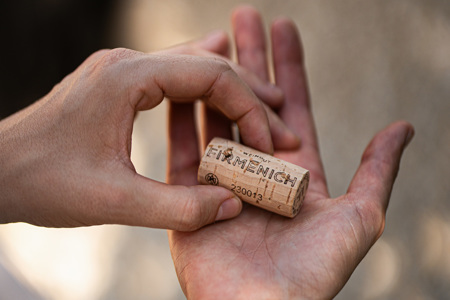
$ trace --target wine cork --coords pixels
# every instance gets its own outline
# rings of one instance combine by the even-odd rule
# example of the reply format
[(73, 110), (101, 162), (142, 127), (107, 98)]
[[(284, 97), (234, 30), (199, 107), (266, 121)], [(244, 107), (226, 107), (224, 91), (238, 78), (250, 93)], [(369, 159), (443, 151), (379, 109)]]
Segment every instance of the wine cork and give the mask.
[(214, 138), (208, 145), (201, 160), (198, 172), (198, 180), (200, 184), (208, 184), (222, 186), (234, 192), (243, 201), (278, 214), (292, 218), (296, 216), (304, 199), (309, 181), (309, 171), (303, 168), (261, 152), (226, 139)]

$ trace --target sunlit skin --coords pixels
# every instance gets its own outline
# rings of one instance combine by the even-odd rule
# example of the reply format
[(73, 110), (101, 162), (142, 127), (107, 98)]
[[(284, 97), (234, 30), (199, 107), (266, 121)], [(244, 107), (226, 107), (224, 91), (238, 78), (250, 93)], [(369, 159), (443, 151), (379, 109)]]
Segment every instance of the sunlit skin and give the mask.
[[(32, 105), (0, 122), (0, 223), (21, 222), (50, 227), (72, 227), (105, 224), (121, 224), (188, 231), (197, 229), (212, 222), (236, 216), (241, 211), (242, 203), (232, 192), (220, 187), (169, 185), (146, 178), (137, 173), (130, 158), (133, 124), (137, 112), (154, 108), (167, 96), (173, 104), (190, 106), (200, 99), (239, 125), (243, 141), (262, 151), (273, 152), (273, 140), (291, 140), (284, 147), (297, 147), (299, 142), (283, 123), (268, 114), (270, 109), (261, 102), (252, 89), (264, 94), (261, 98), (271, 105), (283, 102), (281, 90), (263, 82), (254, 75), (252, 79), (244, 74), (240, 77), (225, 60), (210, 52), (201, 49), (203, 57), (199, 55), (182, 55), (182, 49), (200, 49), (193, 44), (157, 53), (147, 54), (126, 49), (103, 50), (93, 54), (49, 93)], [(194, 141), (179, 146), (182, 151), (187, 150)], [(149, 135), (154, 130), (164, 130), (160, 128), (149, 128)], [(186, 156), (179, 156), (181, 163)]]
[[(358, 264), (383, 232), (386, 210), (403, 151), (413, 135), (412, 125), (402, 121), (391, 124), (374, 137), (363, 153), (360, 165), (355, 174), (346, 194), (336, 198), (330, 198), (320, 156), (313, 116), (311, 110), (301, 42), (294, 23), (281, 17), (271, 24), (271, 40), (276, 84), (284, 91), (285, 100), (278, 110), (279, 117), (302, 139), (301, 147), (294, 150), (280, 151), (275, 147), (276, 156), (310, 170), (311, 174), (310, 184), (301, 212), (293, 219), (285, 218), (246, 204), (240, 215), (232, 220), (218, 222), (194, 232), (169, 231), (169, 240), (176, 271), (183, 290), (189, 299), (331, 299), (340, 291)], [(184, 153), (177, 150), (197, 137), (192, 116), (180, 117), (183, 111), (190, 110), (192, 106), (170, 103), (170, 117), (168, 182), (172, 184), (196, 184), (196, 170), (195, 165), (198, 161), (198, 147), (184, 148)], [(260, 15), (252, 8), (246, 6), (238, 8), (233, 14), (232, 22), (240, 65), (255, 73), (263, 80), (268, 80), (269, 76), (266, 59), (264, 30)], [(214, 136), (230, 137), (229, 122), (205, 107), (202, 144)], [(217, 42), (219, 53), (226, 53), (227, 41)], [(188, 134), (182, 136), (177, 133), (182, 130)], [(184, 155), (190, 159), (178, 159)]]

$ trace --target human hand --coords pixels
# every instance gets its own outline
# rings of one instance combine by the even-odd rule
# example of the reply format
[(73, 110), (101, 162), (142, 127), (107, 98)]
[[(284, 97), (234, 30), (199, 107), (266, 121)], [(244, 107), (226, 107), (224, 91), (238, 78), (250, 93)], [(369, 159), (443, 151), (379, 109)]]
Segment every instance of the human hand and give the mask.
[[(299, 148), (300, 140), (284, 123), (274, 111), (280, 107), (284, 101), (284, 96), (282, 90), (273, 84), (265, 77), (260, 78), (257, 74), (241, 66), (230, 59), (230, 50), (229, 39), (225, 31), (217, 30), (200, 39), (174, 46), (168, 49), (163, 50), (163, 52), (175, 54), (184, 54), (207, 57), (215, 57), (226, 61), (230, 66), (247, 84), (262, 102), (267, 114), (274, 145), (279, 149), (288, 150)], [(232, 121), (207, 103), (203, 102), (199, 104), (200, 119), (211, 119), (216, 126), (210, 127), (203, 127), (202, 131), (203, 135), (199, 137), (200, 144), (204, 148), (207, 142), (204, 136), (220, 136), (232, 138), (231, 129), (232, 125)], [(192, 120), (182, 118), (193, 114), (188, 113), (191, 108), (171, 102), (169, 102), (169, 106), (170, 114), (177, 114), (173, 118), (179, 126), (173, 126), (175, 132), (184, 131), (185, 123), (189, 124)], [(169, 168), (170, 170), (172, 161), (169, 160)], [(178, 140), (183, 138), (183, 136), (177, 136)], [(195, 181), (187, 180), (193, 185)], [(193, 141), (186, 138), (185, 141)], [(175, 172), (169, 172), (170, 175)]]
[[(66, 227), (112, 223), (184, 230), (192, 230), (218, 219), (229, 218), (239, 214), (242, 204), (233, 193), (223, 188), (202, 186), (171, 186), (154, 181), (137, 174), (130, 159), (132, 130), (135, 114), (139, 111), (153, 108), (167, 96), (172, 102), (182, 105), (201, 99), (213, 106), (228, 118), (238, 124), (243, 140), (254, 147), (266, 152), (272, 152), (273, 148), (267, 116), (261, 102), (224, 61), (219, 59), (177, 55), (166, 52), (155, 54), (146, 54), (124, 49), (115, 49), (94, 54), (43, 98), (24, 110), (0, 122), (0, 223), (23, 222), (44, 226)], [(185, 142), (180, 148), (189, 148), (195, 140)]]
[[(274, 70), (277, 84), (285, 93), (285, 101), (278, 112), (281, 118), (302, 140), (301, 148), (290, 151), (274, 151), (276, 156), (310, 170), (310, 185), (301, 210), (294, 219), (288, 219), (249, 205), (244, 206), (242, 213), (237, 218), (205, 227), (195, 232), (186, 233), (169, 231), (169, 240), (176, 271), (183, 290), (189, 299), (330, 299), (340, 291), (358, 264), (382, 233), (384, 228), (385, 214), (403, 150), (413, 136), (413, 128), (406, 121), (392, 124), (377, 134), (365, 150), (359, 167), (355, 174), (346, 194), (336, 198), (330, 198), (320, 157), (314, 122), (310, 106), (301, 45), (294, 23), (285, 19), (277, 19), (271, 27)], [(265, 57), (263, 28), (259, 14), (250, 7), (240, 7), (233, 15), (233, 23), (240, 64), (268, 79)], [(208, 117), (205, 126), (212, 129), (217, 125)], [(183, 179), (172, 174), (171, 183), (183, 182)], [(178, 170), (182, 170), (183, 165), (179, 163)], [(171, 140), (175, 148), (177, 140)]]

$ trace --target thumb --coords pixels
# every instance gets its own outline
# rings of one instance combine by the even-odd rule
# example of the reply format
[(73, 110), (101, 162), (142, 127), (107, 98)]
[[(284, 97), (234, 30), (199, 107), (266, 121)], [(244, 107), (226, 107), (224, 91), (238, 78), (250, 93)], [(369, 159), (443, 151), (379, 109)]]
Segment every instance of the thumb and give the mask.
[(131, 211), (134, 211), (130, 219), (126, 220), (126, 224), (157, 228), (171, 229), (181, 231), (193, 231), (216, 221), (232, 218), (238, 215), (242, 208), (242, 201), (230, 191), (222, 187), (208, 186), (176, 186), (154, 181), (139, 175), (137, 175), (134, 186), (134, 204)]

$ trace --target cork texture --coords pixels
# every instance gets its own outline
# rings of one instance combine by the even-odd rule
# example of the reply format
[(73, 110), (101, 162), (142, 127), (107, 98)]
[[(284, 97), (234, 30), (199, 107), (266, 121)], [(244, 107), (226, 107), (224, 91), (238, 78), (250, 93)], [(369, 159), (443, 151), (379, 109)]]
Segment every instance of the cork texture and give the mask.
[(200, 184), (208, 184), (222, 186), (234, 192), (243, 201), (278, 214), (293, 218), (298, 213), (305, 196), (309, 181), (309, 171), (293, 164), (229, 140), (215, 137), (206, 148), (199, 167), (198, 180)]

